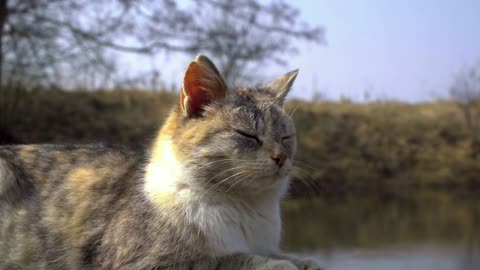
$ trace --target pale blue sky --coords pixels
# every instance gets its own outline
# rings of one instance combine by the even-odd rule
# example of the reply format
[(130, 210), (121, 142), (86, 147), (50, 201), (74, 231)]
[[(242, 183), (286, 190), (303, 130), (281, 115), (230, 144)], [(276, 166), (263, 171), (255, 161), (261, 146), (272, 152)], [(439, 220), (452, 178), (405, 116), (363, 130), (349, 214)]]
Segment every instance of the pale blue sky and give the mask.
[[(260, 71), (267, 77), (278, 75), (295, 68), (301, 69), (292, 94), (297, 97), (310, 98), (315, 91), (319, 91), (329, 99), (339, 99), (342, 95), (357, 101), (363, 101), (367, 88), (371, 99), (394, 99), (414, 102), (434, 99), (446, 96), (453, 77), (459, 71), (480, 61), (480, 0), (325, 0), (298, 0), (289, 2), (300, 9), (301, 17), (311, 25), (323, 25), (326, 29), (327, 45), (308, 44), (304, 43), (299, 44), (299, 54), (291, 56), (287, 66), (270, 66)], [(187, 57), (171, 55), (145, 61), (139, 61), (138, 56), (127, 65), (131, 71), (154, 66), (162, 70), (162, 79), (170, 83), (180, 83), (184, 67), (188, 61)]]
[(325, 25), (327, 32), (327, 46), (302, 45), (300, 54), (292, 58), (288, 66), (301, 68), (301, 74), (296, 85), (304, 93), (296, 93), (302, 96), (310, 96), (314, 90), (321, 90), (330, 98), (336, 99), (343, 95), (358, 100), (363, 100), (365, 89), (369, 89), (371, 98), (396, 99), (411, 101), (420, 101), (445, 96), (454, 75), (460, 70), (480, 60), (480, 1), (474, 0), (402, 0), (349, 0), (323, 0), (315, 1), (301, 0), (292, 2), (300, 8), (303, 18), (310, 23)]

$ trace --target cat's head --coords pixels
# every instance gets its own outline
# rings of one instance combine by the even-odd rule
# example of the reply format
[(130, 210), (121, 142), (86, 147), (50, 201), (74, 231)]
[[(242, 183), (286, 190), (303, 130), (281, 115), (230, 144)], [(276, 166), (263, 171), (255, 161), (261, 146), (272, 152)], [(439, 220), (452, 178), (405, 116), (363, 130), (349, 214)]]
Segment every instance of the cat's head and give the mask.
[(199, 55), (188, 66), (185, 72), (179, 106), (175, 123), (171, 130), (171, 138), (178, 156), (191, 178), (187, 184), (196, 185), (211, 192), (246, 193), (262, 192), (266, 190), (283, 190), (287, 187), (288, 176), (292, 169), (293, 158), (296, 151), (296, 131), (291, 117), (284, 109), (285, 99), (297, 75), (297, 70), (285, 74), (266, 84), (252, 88), (228, 88), (217, 68), (206, 56)]

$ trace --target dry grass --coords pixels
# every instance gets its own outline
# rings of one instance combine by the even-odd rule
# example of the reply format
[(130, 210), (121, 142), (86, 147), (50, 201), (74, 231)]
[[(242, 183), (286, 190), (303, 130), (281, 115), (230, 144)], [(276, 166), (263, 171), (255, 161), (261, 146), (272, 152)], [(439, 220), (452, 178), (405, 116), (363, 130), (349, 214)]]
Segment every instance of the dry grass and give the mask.
[[(296, 110), (293, 116), (297, 125), (300, 143), (298, 157), (307, 176), (302, 175), (322, 190), (341, 190), (406, 186), (471, 186), (480, 183), (480, 157), (471, 153), (471, 137), (466, 127), (461, 114), (454, 103), (446, 102), (411, 104), (384, 102), (363, 104), (323, 102), (319, 103), (292, 100), (286, 108), (291, 111)], [(131, 90), (97, 91), (71, 91), (36, 89), (27, 91), (15, 89), (15, 106), (6, 106), (6, 91), (2, 92), (0, 132), (5, 141), (26, 143), (103, 141), (113, 143), (146, 143), (153, 135), (177, 98), (176, 93), (168, 92), (153, 92), (135, 89)], [(302, 192), (304, 186), (298, 185), (297, 191)]]

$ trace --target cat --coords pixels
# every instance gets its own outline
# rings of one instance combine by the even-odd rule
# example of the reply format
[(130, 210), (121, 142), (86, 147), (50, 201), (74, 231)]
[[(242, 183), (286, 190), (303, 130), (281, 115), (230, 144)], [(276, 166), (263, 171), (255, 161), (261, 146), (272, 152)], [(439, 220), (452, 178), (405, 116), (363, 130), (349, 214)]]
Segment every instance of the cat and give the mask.
[(283, 108), (286, 97), (299, 71), (288, 72), (269, 83), (253, 88), (228, 88), (219, 71), (206, 56), (198, 55), (187, 67), (184, 75), (179, 104), (174, 107), (152, 144), (144, 150), (115, 145), (21, 145), (0, 147), (0, 269), (270, 269), (320, 269), (318, 261), (282, 254), (279, 249), (281, 226), (279, 202), (287, 191), (296, 147), (296, 134), (293, 122)]

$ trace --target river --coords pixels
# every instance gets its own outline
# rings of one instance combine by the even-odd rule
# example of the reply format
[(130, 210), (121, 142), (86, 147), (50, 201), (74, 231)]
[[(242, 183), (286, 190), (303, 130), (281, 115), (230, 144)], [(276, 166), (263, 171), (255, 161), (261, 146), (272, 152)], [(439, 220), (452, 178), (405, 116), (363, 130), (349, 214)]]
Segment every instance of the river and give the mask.
[(472, 191), (426, 190), (409, 189), (398, 192), (370, 192), (362, 194), (357, 193), (348, 195), (321, 195), (305, 199), (289, 199), (283, 205), (284, 232), (282, 245), (285, 250), (295, 253), (315, 257), (320, 260), (326, 270), (417, 270), (480, 270), (480, 194)]

